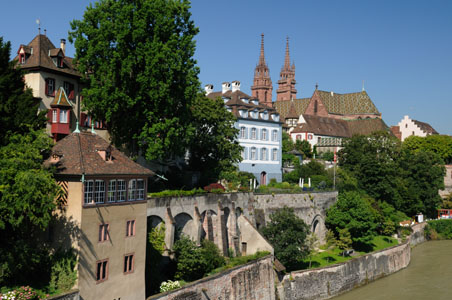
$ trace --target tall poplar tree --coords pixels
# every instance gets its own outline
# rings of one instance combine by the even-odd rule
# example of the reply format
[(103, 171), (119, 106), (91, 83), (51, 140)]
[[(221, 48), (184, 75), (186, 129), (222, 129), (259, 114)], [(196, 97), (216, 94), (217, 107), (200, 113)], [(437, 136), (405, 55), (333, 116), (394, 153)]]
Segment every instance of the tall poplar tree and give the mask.
[(75, 60), (79, 71), (84, 74), (86, 87), (82, 92), (84, 107), (96, 118), (105, 120), (113, 141), (117, 145), (124, 145), (133, 153), (141, 152), (148, 159), (165, 159), (184, 154), (194, 130), (191, 121), (190, 107), (200, 90), (198, 78), (199, 70), (193, 57), (195, 49), (194, 36), (199, 32), (191, 18), (189, 0), (101, 0), (87, 7), (82, 20), (74, 20), (71, 24), (72, 30), (69, 34), (69, 41), (74, 42), (76, 50)]

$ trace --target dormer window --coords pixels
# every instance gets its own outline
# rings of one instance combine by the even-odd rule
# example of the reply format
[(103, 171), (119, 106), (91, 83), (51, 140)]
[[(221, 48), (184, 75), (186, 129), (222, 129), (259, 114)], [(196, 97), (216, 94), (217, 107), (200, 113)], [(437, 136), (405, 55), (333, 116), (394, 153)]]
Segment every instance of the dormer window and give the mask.
[(247, 111), (242, 109), (238, 111), (240, 112), (239, 113), (242, 118), (246, 118), (247, 116)]
[(106, 149), (98, 149), (97, 152), (101, 157), (104, 161), (112, 161), (112, 154), (111, 156), (112, 149), (110, 144)]
[(251, 99), (251, 103), (255, 105), (259, 105), (259, 101), (257, 99), (253, 99), (252, 101)]
[(245, 98), (240, 99), (245, 103), (249, 104), (247, 103), (249, 103), (249, 99)]
[(57, 66), (60, 68), (64, 67), (63, 66), (63, 58), (59, 56), (58, 58), (57, 56)]
[(19, 56), (19, 62), (20, 64), (24, 64), (25, 62), (25, 53), (21, 53)]
[(277, 122), (279, 122), (280, 116), (279, 118), (279, 114), (274, 113), (273, 115), (272, 113), (272, 119)]
[(265, 111), (261, 113), (261, 118), (265, 120), (268, 120), (268, 113), (269, 112)]

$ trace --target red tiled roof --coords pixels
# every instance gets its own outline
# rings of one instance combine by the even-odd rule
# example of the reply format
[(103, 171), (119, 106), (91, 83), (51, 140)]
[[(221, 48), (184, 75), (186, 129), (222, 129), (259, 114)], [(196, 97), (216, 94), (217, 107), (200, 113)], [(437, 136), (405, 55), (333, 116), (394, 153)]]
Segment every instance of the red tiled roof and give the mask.
[[(152, 176), (154, 173), (150, 170), (134, 162), (98, 135), (86, 132), (80, 133), (72, 133), (61, 140), (53, 147), (52, 152), (60, 156), (59, 162), (54, 164), (57, 170), (57, 174), (70, 175), (143, 175)], [(106, 149), (111, 146), (111, 161), (105, 161), (97, 151)], [(45, 163), (48, 165), (52, 163), (50, 157)]]

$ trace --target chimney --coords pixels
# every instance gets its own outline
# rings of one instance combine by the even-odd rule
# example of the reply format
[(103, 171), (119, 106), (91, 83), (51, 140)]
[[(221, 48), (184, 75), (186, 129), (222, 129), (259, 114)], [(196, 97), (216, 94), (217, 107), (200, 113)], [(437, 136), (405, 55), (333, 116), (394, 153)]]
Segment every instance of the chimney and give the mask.
[(233, 81), (232, 84), (232, 92), (239, 91), (240, 91), (240, 82), (238, 81)]
[(213, 90), (213, 85), (211, 84), (206, 84), (208, 85), (204, 85), (206, 86), (204, 87), (206, 95), (209, 95)]
[(230, 90), (231, 90), (231, 84), (228, 82), (223, 82), (222, 85), (222, 92), (223, 94)]
[(334, 92), (332, 90), (331, 92), (331, 96), (334, 96)]
[(63, 53), (64, 55), (65, 53), (66, 40), (65, 39), (61, 39), (60, 42), (60, 48), (62, 49)]

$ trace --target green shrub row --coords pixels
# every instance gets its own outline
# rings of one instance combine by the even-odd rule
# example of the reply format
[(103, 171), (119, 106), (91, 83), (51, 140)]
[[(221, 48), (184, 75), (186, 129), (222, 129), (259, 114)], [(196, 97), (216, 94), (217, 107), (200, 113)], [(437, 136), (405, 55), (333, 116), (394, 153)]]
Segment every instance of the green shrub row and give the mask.
[(439, 239), (452, 239), (452, 219), (444, 219), (440, 220), (436, 220), (428, 221), (427, 225), (424, 230), (425, 230), (425, 234), (428, 239), (436, 240)]

